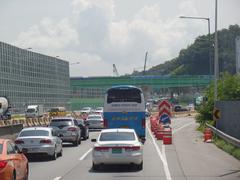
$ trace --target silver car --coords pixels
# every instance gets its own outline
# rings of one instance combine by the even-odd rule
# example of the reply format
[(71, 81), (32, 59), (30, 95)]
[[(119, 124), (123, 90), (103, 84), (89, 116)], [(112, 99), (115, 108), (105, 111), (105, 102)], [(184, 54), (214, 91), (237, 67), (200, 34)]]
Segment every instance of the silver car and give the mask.
[(49, 125), (49, 127), (53, 128), (54, 132), (61, 138), (63, 142), (68, 142), (73, 143), (74, 146), (78, 146), (81, 142), (81, 130), (78, 126), (77, 120), (72, 117), (57, 117), (52, 119)]
[(89, 129), (100, 129), (104, 128), (104, 121), (102, 115), (98, 114), (92, 114), (90, 115), (89, 115), (86, 121), (86, 122), (89, 126)]
[(22, 150), (27, 155), (36, 154), (40, 154), (47, 155), (51, 157), (51, 159), (55, 160), (58, 156), (62, 156), (62, 141), (59, 137), (55, 136), (55, 135), (52, 128), (44, 127), (31, 127), (29, 128), (24, 128), (19, 134), (16, 140), (15, 139), (15, 143), (21, 151)]

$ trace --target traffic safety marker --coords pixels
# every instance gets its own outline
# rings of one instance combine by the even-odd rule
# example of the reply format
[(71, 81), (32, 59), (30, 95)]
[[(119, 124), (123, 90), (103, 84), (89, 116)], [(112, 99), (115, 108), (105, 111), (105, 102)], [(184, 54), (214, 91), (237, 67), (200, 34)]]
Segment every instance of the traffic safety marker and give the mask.
[(204, 142), (208, 142), (206, 143), (212, 142), (212, 135), (213, 137), (212, 130), (210, 128), (206, 128), (204, 131)]

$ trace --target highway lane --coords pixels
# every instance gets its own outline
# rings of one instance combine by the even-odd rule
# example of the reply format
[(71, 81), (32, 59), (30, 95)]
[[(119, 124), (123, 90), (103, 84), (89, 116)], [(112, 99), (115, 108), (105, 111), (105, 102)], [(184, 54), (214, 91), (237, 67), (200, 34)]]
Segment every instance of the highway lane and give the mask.
[[(161, 141), (155, 141), (149, 133), (147, 133), (147, 140), (144, 146), (144, 165), (142, 171), (136, 171), (128, 166), (106, 166), (100, 171), (96, 172), (92, 171), (91, 167), (92, 163), (90, 150), (94, 144), (89, 141), (91, 140), (83, 141), (79, 147), (65, 146), (64, 149), (63, 156), (54, 161), (45, 160), (30, 162), (30, 180), (46, 179), (53, 180), (63, 179), (70, 180), (80, 179), (89, 180), (93, 179), (106, 180), (115, 179), (113, 180), (131, 179), (145, 180), (165, 179), (169, 180), (196, 179), (207, 179), (211, 180), (215, 179), (234, 180), (240, 178), (240, 162), (216, 147), (212, 144), (203, 143), (201, 134), (195, 130), (196, 128), (196, 124), (194, 118), (190, 117), (178, 117), (172, 119), (173, 134), (173, 145), (163, 145)], [(91, 132), (91, 138), (96, 138), (99, 132)]]
[[(94, 179), (117, 179), (147, 179), (152, 180), (161, 179), (165, 179), (165, 175), (161, 161), (157, 156), (157, 152), (152, 143), (152, 141), (148, 140), (144, 146), (144, 168), (142, 171), (138, 171), (134, 170), (131, 166), (108, 166), (103, 168), (102, 171), (96, 172), (92, 171), (91, 166), (92, 166), (91, 153), (84, 157), (86, 158), (82, 158), (89, 150), (93, 145), (89, 140), (81, 142), (83, 143), (78, 147), (64, 147), (63, 157), (61, 157), (55, 161), (40, 161), (30, 162), (30, 175), (29, 179), (38, 180), (42, 179), (51, 180), (64, 179), (69, 180), (80, 179), (78, 178), (89, 180)], [(91, 132), (91, 138), (97, 137), (98, 133), (96, 132)], [(148, 139), (150, 139), (149, 134)]]

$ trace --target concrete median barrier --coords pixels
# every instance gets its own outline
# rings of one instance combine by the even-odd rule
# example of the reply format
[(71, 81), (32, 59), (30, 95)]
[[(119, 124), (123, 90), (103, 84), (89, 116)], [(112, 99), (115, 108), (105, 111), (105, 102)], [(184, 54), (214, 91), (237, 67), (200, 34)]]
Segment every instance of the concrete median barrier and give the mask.
[(17, 137), (17, 136), (19, 132), (23, 129), (23, 125), (21, 124), (17, 124), (13, 125), (0, 127), (0, 138), (14, 139), (13, 140)]

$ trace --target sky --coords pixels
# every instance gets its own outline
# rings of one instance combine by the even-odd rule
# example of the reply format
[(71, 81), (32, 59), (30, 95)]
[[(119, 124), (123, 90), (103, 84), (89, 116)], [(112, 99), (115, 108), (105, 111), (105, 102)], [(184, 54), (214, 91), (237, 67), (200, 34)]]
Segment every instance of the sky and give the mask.
[[(120, 75), (131, 74), (134, 70), (143, 71), (145, 54), (148, 51), (148, 56), (146, 65), (147, 69), (178, 56), (180, 50), (187, 47), (194, 42), (195, 38), (208, 33), (208, 25), (206, 20), (181, 19), (179, 16), (188, 16), (205, 17), (210, 18), (211, 26), (211, 33), (214, 33), (215, 5), (215, 0), (10, 0), (0, 0), (0, 41), (8, 43), (24, 49), (31, 48), (31, 51), (55, 57), (57, 56), (61, 59), (69, 61), (70, 77), (82, 76), (86, 77), (93, 76), (113, 76), (113, 64), (115, 64)], [(228, 28), (231, 25), (236, 24), (240, 25), (240, 18), (239, 14), (240, 4), (240, 0), (218, 0), (218, 29)]]

